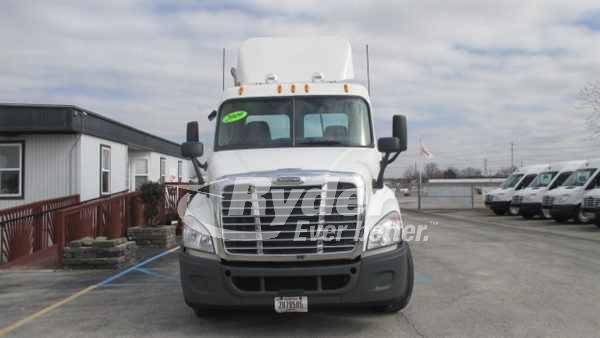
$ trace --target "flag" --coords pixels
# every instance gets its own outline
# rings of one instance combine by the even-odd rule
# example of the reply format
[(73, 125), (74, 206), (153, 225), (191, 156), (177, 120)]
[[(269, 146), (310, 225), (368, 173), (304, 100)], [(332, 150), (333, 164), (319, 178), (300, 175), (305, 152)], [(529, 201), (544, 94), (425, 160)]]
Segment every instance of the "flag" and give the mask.
[(420, 139), (420, 146), (419, 155), (429, 159), (433, 158), (433, 155), (427, 148)]

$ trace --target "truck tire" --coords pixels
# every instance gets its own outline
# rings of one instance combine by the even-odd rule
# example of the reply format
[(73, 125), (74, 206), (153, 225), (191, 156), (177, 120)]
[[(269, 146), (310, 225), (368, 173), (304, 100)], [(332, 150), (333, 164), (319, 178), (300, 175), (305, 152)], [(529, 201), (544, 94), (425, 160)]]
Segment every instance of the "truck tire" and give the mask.
[(383, 305), (373, 307), (373, 311), (384, 314), (396, 313), (401, 310), (405, 308), (409, 303), (412, 295), (414, 284), (414, 265), (411, 252), (409, 247), (408, 252), (408, 281), (406, 292), (402, 298), (402, 299)]
[(199, 318), (205, 318), (211, 316), (216, 315), (220, 312), (218, 310), (206, 308), (204, 307), (193, 307), (194, 314)]
[(524, 219), (529, 220), (533, 218), (534, 218), (535, 214), (535, 213), (524, 211), (523, 212), (522, 210), (521, 215)]
[(506, 214), (506, 210), (494, 208), (494, 209), (491, 210), (493, 211), (495, 215), (500, 216), (502, 216)]
[(578, 209), (575, 215), (574, 219), (575, 223), (580, 224), (585, 224), (590, 222), (591, 220), (590, 218), (585, 215), (581, 209)]
[(562, 216), (563, 217), (553, 217), (554, 221), (558, 223), (567, 223), (569, 219), (570, 218), (566, 217)]

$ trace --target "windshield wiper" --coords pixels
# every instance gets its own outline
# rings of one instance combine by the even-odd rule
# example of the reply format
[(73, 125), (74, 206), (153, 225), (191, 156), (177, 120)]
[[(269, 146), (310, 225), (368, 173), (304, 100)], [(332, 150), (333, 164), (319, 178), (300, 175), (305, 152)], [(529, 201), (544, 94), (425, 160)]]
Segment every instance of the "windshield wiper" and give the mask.
[(346, 143), (341, 141), (326, 139), (307, 139), (309, 140), (305, 140), (297, 141), (296, 144), (299, 145), (342, 145), (342, 146), (346, 145)]

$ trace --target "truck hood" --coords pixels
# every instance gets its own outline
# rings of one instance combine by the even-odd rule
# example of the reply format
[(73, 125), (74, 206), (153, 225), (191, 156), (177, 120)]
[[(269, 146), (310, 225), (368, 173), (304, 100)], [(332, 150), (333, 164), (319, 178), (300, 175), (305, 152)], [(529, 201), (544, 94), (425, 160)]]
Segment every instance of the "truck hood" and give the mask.
[(292, 148), (249, 149), (239, 150), (231, 150), (214, 152), (208, 161), (208, 180), (212, 181), (225, 176), (282, 169), (317, 170), (349, 172), (359, 174), (367, 184), (377, 177), (381, 155), (375, 148), (360, 148), (338, 147), (319, 148), (313, 147), (297, 147)]
[(501, 188), (497, 188), (487, 193), (486, 195), (494, 196), (495, 201), (510, 201), (515, 192), (514, 188), (503, 189)]

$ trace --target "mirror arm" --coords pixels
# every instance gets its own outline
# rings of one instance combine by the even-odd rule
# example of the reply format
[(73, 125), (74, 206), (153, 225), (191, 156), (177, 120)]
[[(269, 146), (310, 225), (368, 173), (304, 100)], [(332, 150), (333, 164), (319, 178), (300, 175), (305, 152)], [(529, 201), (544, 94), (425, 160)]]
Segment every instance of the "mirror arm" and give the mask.
[(200, 163), (200, 161), (196, 158), (195, 157), (191, 158), (191, 160), (192, 163), (196, 174), (198, 178), (198, 184), (200, 185), (204, 185), (205, 183), (201, 172), (200, 169), (202, 169), (206, 170), (207, 165), (206, 161), (204, 164)]
[(383, 183), (384, 179), (384, 174), (386, 169), (388, 165), (395, 161), (395, 159), (399, 156), (400, 152), (397, 152), (392, 155), (391, 154), (393, 153), (387, 152), (386, 152), (382, 158), (380, 162), (380, 168), (377, 179), (374, 183), (374, 189), (382, 189), (384, 185)]

